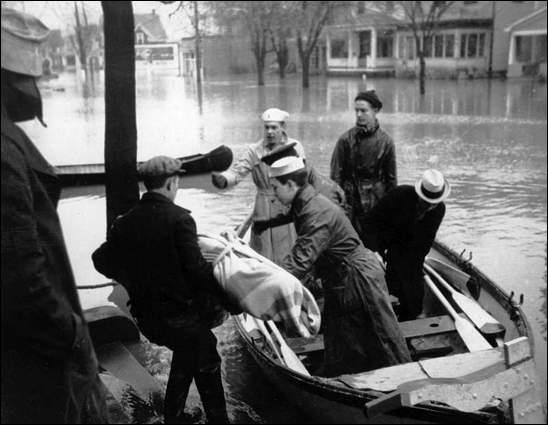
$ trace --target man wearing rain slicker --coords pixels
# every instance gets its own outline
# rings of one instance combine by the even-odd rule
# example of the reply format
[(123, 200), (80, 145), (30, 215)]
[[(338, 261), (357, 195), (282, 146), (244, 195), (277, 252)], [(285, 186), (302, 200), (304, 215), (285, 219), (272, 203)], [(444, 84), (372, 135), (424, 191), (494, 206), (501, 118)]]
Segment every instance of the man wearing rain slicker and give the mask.
[[(282, 205), (275, 197), (272, 186), (269, 181), (268, 171), (269, 167), (260, 159), (282, 145), (295, 142), (295, 148), (300, 157), (305, 158), (304, 150), (300, 142), (287, 136), (285, 128), (285, 123), (290, 114), (277, 108), (269, 108), (261, 116), (264, 123), (264, 138), (249, 147), (245, 152), (227, 171), (221, 173), (213, 172), (212, 177), (212, 183), (219, 188), (226, 188), (236, 185), (250, 173), (257, 188), (253, 217), (272, 218), (287, 212), (287, 208)], [(293, 224), (289, 223), (284, 225), (269, 229), (259, 234), (253, 228), (251, 233), (250, 246), (260, 254), (279, 264), (293, 244), (296, 238)]]
[(342, 210), (325, 197), (317, 192), (307, 182), (307, 175), (302, 158), (286, 157), (273, 163), (270, 172), (275, 193), (280, 202), (291, 207), (290, 212), (298, 235), (294, 245), (282, 264), (284, 268), (301, 280), (315, 268), (316, 276), (322, 278), (325, 303), (323, 318), (325, 350), (325, 367), (323, 375), (330, 376), (361, 372), (411, 361), (408, 350), (390, 303), (383, 270), (375, 255), (363, 246), (358, 235)]

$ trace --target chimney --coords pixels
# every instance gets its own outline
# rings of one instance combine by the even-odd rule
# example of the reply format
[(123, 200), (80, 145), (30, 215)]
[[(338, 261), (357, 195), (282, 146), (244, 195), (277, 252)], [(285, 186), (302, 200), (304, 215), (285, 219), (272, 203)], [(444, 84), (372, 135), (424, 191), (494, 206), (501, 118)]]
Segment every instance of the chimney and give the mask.
[(152, 15), (153, 15), (157, 14), (155, 13), (155, 9), (152, 9), (152, 13), (151, 11)]

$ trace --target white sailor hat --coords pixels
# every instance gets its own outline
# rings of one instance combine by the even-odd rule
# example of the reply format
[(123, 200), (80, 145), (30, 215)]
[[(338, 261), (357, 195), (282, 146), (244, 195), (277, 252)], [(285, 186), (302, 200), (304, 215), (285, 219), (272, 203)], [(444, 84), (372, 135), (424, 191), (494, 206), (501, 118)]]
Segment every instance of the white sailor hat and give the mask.
[(261, 118), (264, 122), (272, 121), (279, 122), (285, 122), (289, 117), (289, 113), (286, 112), (277, 108), (272, 108), (265, 110), (262, 115)]
[(415, 191), (419, 197), (429, 203), (434, 204), (440, 203), (449, 196), (451, 188), (448, 182), (440, 171), (433, 169), (428, 169), (423, 174), (421, 178), (416, 181), (415, 186)]
[(280, 177), (305, 168), (304, 162), (302, 158), (293, 156), (285, 157), (278, 160), (273, 163), (270, 168), (270, 177)]
[(40, 45), (46, 40), (49, 34), (49, 30), (40, 20), (33, 16), (13, 9), (2, 7), (1, 14), (1, 66), (3, 69), (17, 73), (38, 77), (42, 75), (42, 60), (39, 50)]

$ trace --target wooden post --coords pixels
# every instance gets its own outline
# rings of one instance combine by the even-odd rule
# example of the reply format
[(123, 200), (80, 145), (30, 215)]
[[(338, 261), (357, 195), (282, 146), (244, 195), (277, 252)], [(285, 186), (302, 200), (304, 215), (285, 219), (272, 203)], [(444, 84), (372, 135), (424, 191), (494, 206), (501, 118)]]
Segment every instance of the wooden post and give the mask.
[(139, 192), (136, 169), (137, 157), (137, 143), (135, 89), (134, 23), (132, 5), (130, 1), (102, 1), (104, 17), (105, 49), (105, 160), (107, 219), (107, 232), (116, 217), (126, 212), (138, 202)]

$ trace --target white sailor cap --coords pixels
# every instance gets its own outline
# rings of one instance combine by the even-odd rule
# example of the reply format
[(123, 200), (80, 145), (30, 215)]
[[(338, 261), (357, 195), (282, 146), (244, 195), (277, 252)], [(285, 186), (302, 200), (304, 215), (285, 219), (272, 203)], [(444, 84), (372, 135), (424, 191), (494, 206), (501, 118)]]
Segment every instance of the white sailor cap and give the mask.
[(270, 177), (280, 177), (305, 168), (304, 162), (302, 158), (293, 156), (285, 157), (278, 160), (273, 163), (270, 168)]
[(264, 122), (272, 121), (279, 122), (285, 122), (289, 117), (289, 113), (285, 111), (281, 110), (277, 108), (272, 108), (265, 110), (262, 115), (261, 118)]

